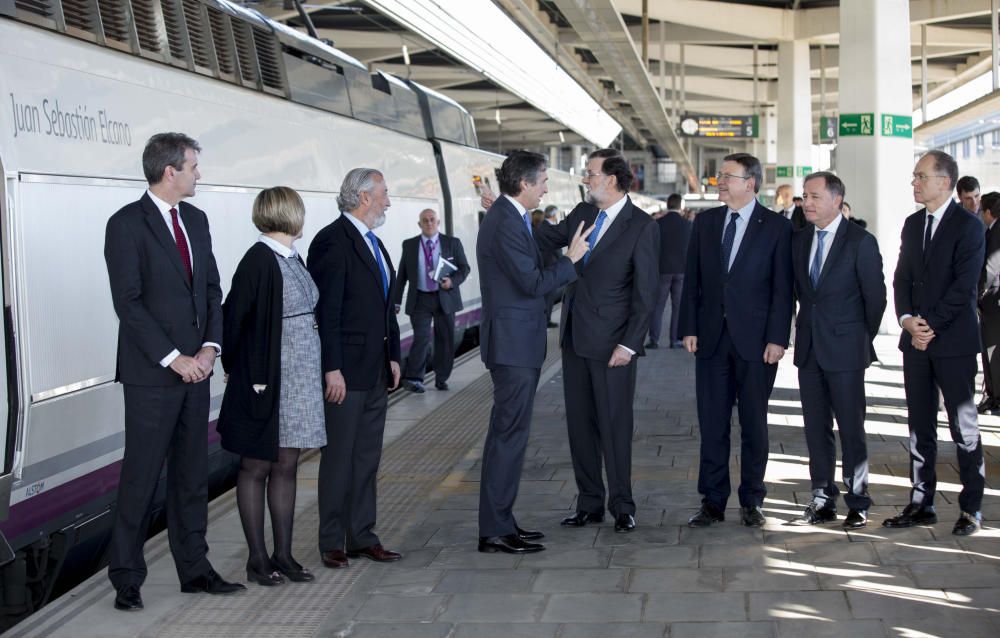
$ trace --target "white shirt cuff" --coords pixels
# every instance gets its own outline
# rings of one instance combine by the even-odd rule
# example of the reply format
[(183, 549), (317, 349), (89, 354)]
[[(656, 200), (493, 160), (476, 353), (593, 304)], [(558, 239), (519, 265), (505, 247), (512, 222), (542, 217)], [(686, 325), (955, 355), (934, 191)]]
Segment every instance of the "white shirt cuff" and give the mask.
[(635, 356), (636, 352), (633, 350), (621, 344), (617, 344), (619, 348), (620, 347), (624, 349), (629, 352), (630, 355)]
[(913, 316), (910, 314), (905, 314), (899, 317), (899, 324), (901, 328), (903, 327), (903, 323), (904, 321)]
[(221, 356), (221, 346), (214, 342), (204, 342), (201, 347), (211, 347), (215, 349), (217, 356)]
[(176, 348), (166, 356), (160, 360), (160, 365), (165, 368), (169, 367), (174, 360), (181, 354)]

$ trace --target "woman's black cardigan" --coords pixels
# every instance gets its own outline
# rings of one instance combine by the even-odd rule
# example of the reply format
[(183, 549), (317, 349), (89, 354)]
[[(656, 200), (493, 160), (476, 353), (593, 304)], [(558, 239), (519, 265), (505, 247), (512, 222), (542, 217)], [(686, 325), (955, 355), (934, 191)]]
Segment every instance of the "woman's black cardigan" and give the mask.
[[(234, 273), (231, 288), (223, 305), (223, 328), (222, 365), (228, 377), (217, 426), (223, 448), (239, 455), (257, 459), (277, 461), (279, 444), (278, 414), (279, 410), (283, 300), (283, 277), (274, 251), (263, 242), (256, 242), (245, 254)], [(253, 391), (253, 385), (265, 385), (266, 389), (260, 394)]]

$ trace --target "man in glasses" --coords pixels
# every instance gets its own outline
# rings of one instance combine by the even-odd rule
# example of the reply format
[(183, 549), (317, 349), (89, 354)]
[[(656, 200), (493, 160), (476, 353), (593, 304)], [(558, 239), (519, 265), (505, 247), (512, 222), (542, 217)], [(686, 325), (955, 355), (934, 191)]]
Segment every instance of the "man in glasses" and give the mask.
[(689, 520), (690, 527), (705, 527), (724, 520), (724, 511), (731, 492), (729, 470), (731, 415), (734, 404), (738, 405), (741, 433), (741, 479), (738, 491), (743, 525), (760, 528), (766, 522), (761, 508), (766, 491), (764, 479), (768, 453), (767, 407), (779, 362), (788, 344), (792, 309), (791, 222), (760, 204), (755, 197), (763, 180), (760, 160), (744, 152), (725, 156), (718, 178), (719, 200), (725, 205), (701, 213), (694, 221), (687, 259), (679, 328), (685, 348), (696, 357), (696, 394), (701, 442), (698, 490), (703, 497), (701, 509)]
[(951, 435), (956, 445), (960, 479), (963, 486), (958, 499), (961, 513), (952, 530), (955, 535), (970, 535), (980, 530), (980, 511), (985, 482), (985, 466), (974, 395), (980, 340), (976, 312), (978, 283), (984, 260), (985, 238), (983, 226), (976, 216), (951, 199), (959, 176), (956, 160), (942, 151), (932, 150), (922, 156), (915, 166), (912, 182), (914, 200), (925, 207), (907, 218), (902, 229), (900, 254), (893, 281), (896, 312), (903, 331), (898, 348), (903, 352), (904, 382), (908, 414), (912, 482), (911, 501), (899, 515), (884, 520), (884, 527), (900, 528), (937, 523), (935, 512), (938, 388), (943, 396)]

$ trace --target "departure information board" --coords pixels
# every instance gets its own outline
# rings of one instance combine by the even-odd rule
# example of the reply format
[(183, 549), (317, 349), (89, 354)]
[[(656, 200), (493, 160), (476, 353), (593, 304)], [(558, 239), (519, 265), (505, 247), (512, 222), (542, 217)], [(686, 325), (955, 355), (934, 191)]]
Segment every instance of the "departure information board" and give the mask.
[(758, 136), (758, 116), (689, 115), (682, 117), (680, 127), (681, 133), (687, 136), (694, 137), (742, 138), (754, 138)]

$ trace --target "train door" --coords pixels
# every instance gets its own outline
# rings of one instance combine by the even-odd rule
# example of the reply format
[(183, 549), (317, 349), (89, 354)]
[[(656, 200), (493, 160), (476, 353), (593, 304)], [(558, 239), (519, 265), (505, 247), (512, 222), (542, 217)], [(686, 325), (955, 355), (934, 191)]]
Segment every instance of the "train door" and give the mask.
[[(18, 425), (16, 400), (17, 394), (14, 374), (16, 369), (12, 364), (14, 353), (13, 344), (11, 302), (9, 296), (7, 257), (9, 253), (9, 244), (7, 234), (8, 216), (13, 199), (13, 195), (7, 183), (7, 177), (3, 169), (3, 161), (0, 157), (0, 264), (2, 268), (0, 279), (0, 295), (3, 301), (2, 321), (0, 321), (0, 426), (2, 434), (0, 438), (0, 522), (7, 520), (14, 473), (15, 452), (17, 447)], [(13, 552), (0, 531), (0, 566), (13, 559)]]

